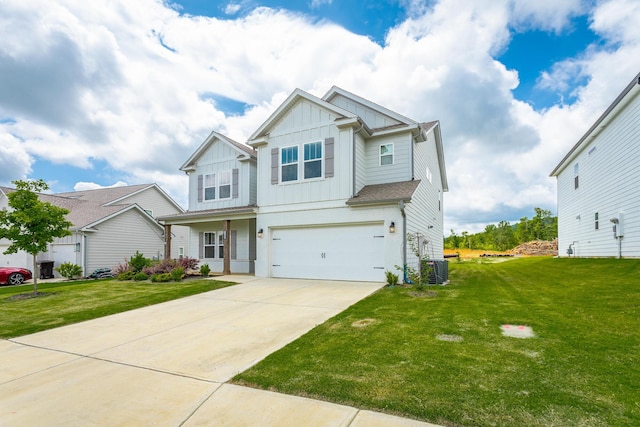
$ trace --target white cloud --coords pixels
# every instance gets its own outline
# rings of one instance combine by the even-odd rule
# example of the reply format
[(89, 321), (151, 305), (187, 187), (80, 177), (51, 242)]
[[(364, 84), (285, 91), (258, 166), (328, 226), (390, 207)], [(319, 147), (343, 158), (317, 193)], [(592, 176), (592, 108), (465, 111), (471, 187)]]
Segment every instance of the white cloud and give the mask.
[(104, 186), (96, 183), (90, 182), (80, 182), (76, 183), (74, 187), (74, 191), (81, 191), (99, 189), (106, 188), (110, 188), (126, 186), (128, 185), (127, 182), (119, 181), (109, 186)]
[[(450, 190), (445, 199), (446, 227), (474, 231), (488, 222), (533, 215), (533, 207), (554, 208), (556, 183), (547, 174), (640, 68), (640, 31), (633, 18), (639, 14), (637, 1), (613, 0), (596, 4), (591, 11), (592, 29), (608, 42), (546, 69), (538, 85), (563, 92), (578, 80), (585, 82), (575, 93), (576, 102), (539, 111), (513, 98), (512, 91), (519, 83), (517, 70), (509, 70), (494, 57), (508, 46), (513, 28), (522, 31), (533, 28), (559, 33), (569, 26), (570, 18), (592, 6), (577, 0), (527, 2), (504, 0), (442, 0), (435, 2), (402, 1), (410, 18), (388, 31), (384, 46), (325, 21), (320, 22), (297, 13), (261, 8), (239, 15), (249, 4), (241, 1), (226, 3), (226, 13), (239, 16), (233, 19), (182, 16), (159, 0), (33, 1), (7, 0), (0, 3), (0, 73), (7, 84), (0, 85), (0, 182), (30, 175), (34, 157), (90, 169), (94, 161), (103, 161), (120, 174), (111, 182), (157, 183), (180, 202), (185, 197), (187, 179), (177, 168), (213, 129), (242, 142), (297, 86), (319, 96), (335, 84), (417, 120), (441, 120)], [(227, 116), (209, 100), (212, 93), (251, 105), (243, 115)], [(79, 188), (95, 183), (78, 183)]]

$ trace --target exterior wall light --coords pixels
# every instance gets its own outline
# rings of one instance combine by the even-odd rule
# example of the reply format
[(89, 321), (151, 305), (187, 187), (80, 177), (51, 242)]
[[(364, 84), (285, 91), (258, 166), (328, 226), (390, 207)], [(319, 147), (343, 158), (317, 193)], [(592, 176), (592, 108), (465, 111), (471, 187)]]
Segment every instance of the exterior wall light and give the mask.
[(389, 229), (389, 233), (395, 233), (395, 223), (392, 221), (390, 224)]
[(262, 228), (260, 229), (259, 230), (257, 234), (258, 238), (262, 238), (263, 236), (263, 230)]

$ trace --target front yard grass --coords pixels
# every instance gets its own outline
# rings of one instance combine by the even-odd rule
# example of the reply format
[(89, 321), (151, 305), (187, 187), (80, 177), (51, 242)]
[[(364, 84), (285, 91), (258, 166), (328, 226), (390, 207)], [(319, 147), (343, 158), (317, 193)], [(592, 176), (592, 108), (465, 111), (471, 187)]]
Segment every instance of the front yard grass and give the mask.
[(47, 283), (38, 283), (38, 291), (47, 295), (28, 299), (14, 300), (10, 299), (19, 294), (29, 294), (33, 288), (32, 284), (8, 287), (0, 287), (0, 338), (10, 338), (87, 320), (134, 309), (217, 289), (235, 284), (231, 282), (198, 279), (179, 282), (157, 283), (109, 280), (75, 281)]
[[(450, 284), (444, 287), (428, 287), (430, 292), (416, 296), (414, 289), (398, 287), (383, 289), (319, 326), (234, 379), (236, 383), (396, 414), (448, 426), (638, 426), (640, 420), (640, 260), (524, 258), (492, 263), (473, 261), (450, 264)], [(534, 338), (503, 337), (500, 326), (505, 324), (530, 326), (535, 334)]]

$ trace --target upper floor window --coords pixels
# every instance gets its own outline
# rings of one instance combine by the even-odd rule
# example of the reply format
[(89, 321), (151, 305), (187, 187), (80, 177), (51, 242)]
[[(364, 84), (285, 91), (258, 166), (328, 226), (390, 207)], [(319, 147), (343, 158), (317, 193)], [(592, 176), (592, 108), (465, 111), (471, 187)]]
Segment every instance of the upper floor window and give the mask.
[(384, 144), (380, 145), (380, 151), (379, 155), (380, 159), (380, 165), (392, 165), (393, 163), (394, 150), (394, 146), (393, 142), (388, 144)]
[(204, 200), (214, 200), (216, 197), (216, 174), (208, 174), (204, 176), (204, 185), (203, 189), (204, 193)]
[(219, 199), (227, 199), (231, 197), (231, 171), (224, 171), (219, 173), (218, 181), (219, 191)]
[(322, 142), (316, 142), (304, 144), (304, 179), (315, 178), (322, 176)]
[(231, 198), (231, 170), (209, 174), (204, 175), (204, 181), (203, 190), (204, 200), (206, 201), (219, 199), (219, 200)]
[(432, 174), (432, 172), (428, 165), (426, 169), (426, 175), (427, 179), (431, 184), (433, 179)]
[(281, 153), (281, 182), (296, 181), (298, 178), (298, 146), (293, 146), (291, 147), (282, 148)]
[(574, 168), (574, 189), (578, 189), (579, 187), (579, 164), (577, 163), (575, 163)]

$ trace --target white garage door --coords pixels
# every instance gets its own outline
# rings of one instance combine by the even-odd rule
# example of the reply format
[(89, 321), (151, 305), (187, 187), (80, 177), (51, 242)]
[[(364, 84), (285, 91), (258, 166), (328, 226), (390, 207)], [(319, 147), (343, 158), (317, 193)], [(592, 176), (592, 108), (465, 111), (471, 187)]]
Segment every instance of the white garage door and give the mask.
[(272, 234), (272, 277), (367, 281), (384, 281), (384, 258), (384, 225), (357, 225), (359, 226), (319, 227), (274, 230)]
[(8, 245), (0, 245), (0, 267), (21, 267), (30, 269), (34, 269), (32, 265), (28, 265), (32, 263), (32, 258), (21, 251), (15, 254), (4, 254), (4, 251), (8, 249)]

